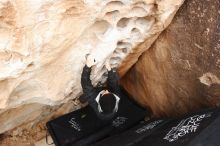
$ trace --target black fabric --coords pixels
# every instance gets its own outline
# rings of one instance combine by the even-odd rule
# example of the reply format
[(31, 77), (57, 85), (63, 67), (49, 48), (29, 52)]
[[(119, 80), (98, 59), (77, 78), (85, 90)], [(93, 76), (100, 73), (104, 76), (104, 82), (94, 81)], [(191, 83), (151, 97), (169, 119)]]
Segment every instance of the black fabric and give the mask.
[(153, 119), (155, 120), (145, 121), (146, 122), (142, 121), (141, 123), (134, 127), (122, 133), (115, 135), (111, 137), (109, 137), (93, 145), (96, 146), (130, 146), (134, 145), (139, 142), (144, 138), (150, 135), (154, 131), (156, 130), (171, 120), (167, 119)]
[(84, 96), (83, 95), (83, 100), (87, 101), (91, 98), (93, 98), (93, 99), (98, 95), (99, 91), (96, 90), (93, 86), (90, 79), (91, 69), (92, 68), (89, 68), (86, 64), (83, 69), (83, 71), (81, 77), (81, 85), (83, 90)]
[(116, 68), (111, 69), (113, 70), (108, 71), (107, 86), (110, 92), (111, 92), (117, 95), (118, 96), (120, 96), (120, 87), (118, 83), (119, 79), (119, 76), (117, 72)]
[(220, 117), (219, 117), (203, 131), (194, 139), (189, 143), (189, 146), (216, 146), (220, 145)]
[(99, 101), (101, 108), (103, 111), (103, 112), (107, 114), (112, 113), (116, 105), (116, 99), (114, 95), (110, 93), (108, 94), (106, 94), (100, 97), (100, 101)]
[[(80, 101), (82, 97), (82, 101), (86, 101), (90, 99), (95, 99), (100, 91), (100, 88), (97, 88), (93, 87), (93, 86), (90, 79), (91, 69), (91, 67), (88, 67), (86, 64), (83, 69), (83, 71), (81, 77), (81, 84), (83, 91), (84, 95), (80, 97)], [(118, 83), (119, 77), (117, 72), (116, 69), (111, 69), (113, 70), (108, 71), (107, 86), (106, 90), (107, 89), (109, 89), (109, 91), (119, 96), (120, 96), (120, 87)]]
[(126, 91), (122, 90), (121, 98), (121, 102), (119, 104), (119, 108), (115, 119), (109, 120), (101, 120), (90, 106), (87, 106), (83, 108), (65, 115), (63, 116), (48, 122), (47, 125), (49, 132), (53, 139), (56, 146), (72, 146), (76, 145), (76, 146), (80, 145), (85, 146), (89, 145), (102, 139), (119, 133), (127, 129), (132, 127), (140, 121), (144, 119), (146, 113), (145, 109), (138, 106), (134, 102), (130, 100)]
[[(103, 120), (103, 119), (107, 120), (111, 119), (115, 117), (116, 111), (112, 110), (113, 111), (112, 113), (106, 112), (102, 112), (102, 113), (98, 111), (98, 104), (95, 100), (95, 99), (101, 90), (100, 90), (101, 88), (97, 88), (93, 87), (93, 86), (90, 79), (91, 69), (91, 67), (89, 67), (86, 65), (85, 65), (82, 72), (81, 79), (81, 84), (83, 91), (84, 94), (78, 99), (83, 103), (88, 102), (88, 103), (93, 109), (95, 111), (99, 118)], [(121, 95), (120, 87), (118, 83), (119, 77), (117, 72), (116, 69), (113, 69), (109, 71), (108, 70), (107, 86), (105, 89), (107, 89), (112, 93), (116, 94), (119, 98), (121, 97), (120, 93)], [(108, 105), (108, 107), (115, 107), (117, 105), (115, 104), (113, 105)], [(106, 105), (101, 105), (102, 107)], [(104, 109), (107, 108), (107, 107), (104, 107)], [(103, 89), (105, 88), (102, 88)]]
[[(146, 144), (149, 146), (185, 146), (189, 145), (193, 146), (197, 146), (205, 145), (210, 146), (211, 143), (216, 144), (216, 140), (220, 138), (220, 136), (218, 137), (215, 135), (220, 135), (220, 130), (219, 126), (218, 126), (220, 120), (217, 121), (218, 125), (215, 122), (220, 116), (220, 112), (219, 108), (214, 108), (216, 109), (210, 109), (195, 113), (187, 115), (181, 118), (172, 120), (173, 121), (169, 122), (157, 130), (153, 132), (150, 136), (146, 137), (140, 142), (135, 145), (140, 146), (145, 146)], [(213, 133), (211, 132), (206, 131), (210, 131), (210, 127), (214, 127)], [(212, 135), (214, 134), (215, 136)], [(191, 144), (189, 143), (192, 142)]]
[(159, 119), (151, 120), (148, 122), (144, 122), (124, 132), (105, 139), (93, 145), (96, 146), (153, 146), (216, 146), (220, 145), (220, 108), (214, 108), (212, 109), (208, 109), (193, 113), (174, 119)]
[(88, 106), (86, 107), (68, 114), (48, 122), (47, 125), (47, 127), (56, 146), (66, 146), (73, 142), (78, 140), (93, 133), (95, 129), (96, 130), (99, 129), (107, 125), (107, 121), (102, 121), (98, 118), (96, 118), (96, 113), (91, 109), (92, 108)]

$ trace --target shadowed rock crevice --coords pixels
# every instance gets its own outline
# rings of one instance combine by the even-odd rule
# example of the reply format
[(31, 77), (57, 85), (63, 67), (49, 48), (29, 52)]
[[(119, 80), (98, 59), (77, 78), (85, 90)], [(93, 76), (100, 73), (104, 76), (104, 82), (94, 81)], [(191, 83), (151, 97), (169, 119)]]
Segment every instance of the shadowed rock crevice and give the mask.
[[(150, 49), (143, 54), (132, 68), (125, 76), (122, 81), (122, 83), (127, 90), (133, 95), (140, 104), (150, 109), (155, 116), (177, 116), (187, 112), (192, 111), (206, 107), (220, 106), (220, 68), (219, 64), (220, 56), (220, 44), (219, 40), (220, 28), (219, 23), (220, 19), (219, 15), (220, 3), (219, 1), (210, 1), (206, 0), (202, 1), (198, 0), (187, 0), (179, 10), (175, 18), (167, 29), (163, 32)], [(145, 45), (140, 45), (140, 49)]]

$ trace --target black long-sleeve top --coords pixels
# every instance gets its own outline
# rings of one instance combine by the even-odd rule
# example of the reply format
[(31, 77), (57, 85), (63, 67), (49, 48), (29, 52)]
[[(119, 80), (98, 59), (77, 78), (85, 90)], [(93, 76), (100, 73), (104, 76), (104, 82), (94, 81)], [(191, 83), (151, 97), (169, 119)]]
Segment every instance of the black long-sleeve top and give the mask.
[(81, 77), (81, 85), (83, 90), (84, 96), (88, 97), (89, 98), (93, 97), (95, 98), (98, 94), (98, 92), (93, 86), (90, 79), (91, 69), (92, 68), (89, 68), (86, 64), (83, 69), (83, 71)]
[[(95, 111), (99, 116), (103, 116), (98, 111), (98, 105), (95, 99), (99, 93), (100, 90), (96, 89), (98, 88), (94, 88), (91, 82), (90, 77), (91, 72), (91, 68), (86, 65), (85, 65), (83, 69), (82, 75), (81, 78), (81, 85), (83, 90), (84, 96), (83, 95), (84, 101), (88, 101), (89, 105), (92, 106)], [(120, 88), (118, 83), (119, 77), (117, 72), (116, 69), (113, 69), (109, 71), (108, 72), (107, 87), (110, 92), (115, 94), (120, 97)]]
[[(81, 84), (83, 91), (84, 95), (86, 96), (95, 99), (99, 92), (93, 87), (93, 86), (90, 79), (91, 69), (92, 68), (89, 68), (86, 64), (83, 69), (82, 75), (81, 78)], [(120, 94), (120, 88), (118, 83), (119, 77), (117, 72), (116, 69), (113, 69), (109, 71), (108, 70), (107, 86), (110, 92), (111, 92), (117, 95), (118, 97)]]

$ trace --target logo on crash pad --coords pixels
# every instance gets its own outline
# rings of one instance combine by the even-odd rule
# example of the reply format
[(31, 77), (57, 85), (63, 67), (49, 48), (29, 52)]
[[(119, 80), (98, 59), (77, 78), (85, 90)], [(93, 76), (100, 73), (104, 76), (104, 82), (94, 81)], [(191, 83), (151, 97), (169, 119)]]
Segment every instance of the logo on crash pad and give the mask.
[(148, 124), (143, 126), (135, 131), (136, 133), (140, 134), (147, 131), (152, 129), (162, 122), (164, 121), (162, 120), (156, 120), (158, 121), (154, 121)]
[(75, 121), (75, 118), (71, 118), (68, 122), (72, 125), (70, 126), (72, 127), (77, 131), (81, 131), (81, 128), (79, 124)]
[(205, 118), (207, 118), (211, 116), (211, 113), (206, 113), (208, 114), (196, 115), (192, 116), (188, 118), (181, 120), (179, 124), (177, 126), (173, 127), (172, 128), (163, 139), (168, 140), (170, 142), (176, 141), (177, 140), (181, 137), (185, 136), (187, 134), (191, 133), (195, 133), (199, 127), (201, 123), (201, 121)]
[(117, 117), (114, 121), (113, 119), (112, 126), (114, 127), (118, 127), (123, 124), (125, 123), (128, 118), (124, 117)]

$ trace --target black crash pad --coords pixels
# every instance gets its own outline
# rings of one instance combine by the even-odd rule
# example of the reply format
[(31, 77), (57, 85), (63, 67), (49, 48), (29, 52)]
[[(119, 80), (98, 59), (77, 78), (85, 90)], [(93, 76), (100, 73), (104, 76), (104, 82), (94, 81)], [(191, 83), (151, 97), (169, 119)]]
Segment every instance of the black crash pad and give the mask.
[(152, 132), (158, 129), (171, 120), (167, 119), (153, 119), (155, 120), (145, 121), (141, 121), (140, 123), (126, 131), (107, 138), (93, 145), (94, 146), (127, 146), (134, 145), (138, 142), (142, 140), (146, 137), (152, 134)]
[(211, 108), (213, 109), (208, 109), (193, 113), (184, 115), (184, 116), (174, 119), (158, 119), (152, 120), (148, 122), (144, 122), (122, 133), (105, 139), (95, 144), (94, 146), (153, 146), (216, 146), (220, 145), (220, 108)]
[(122, 89), (122, 93), (118, 111), (116, 118), (110, 121), (104, 121), (99, 119), (91, 107), (87, 106), (81, 109), (72, 112), (57, 118), (48, 122), (46, 125), (51, 136), (56, 146), (86, 146), (98, 141), (102, 139), (119, 133), (133, 126), (143, 120), (146, 114), (146, 110), (140, 107), (134, 102), (130, 98), (126, 91)]

